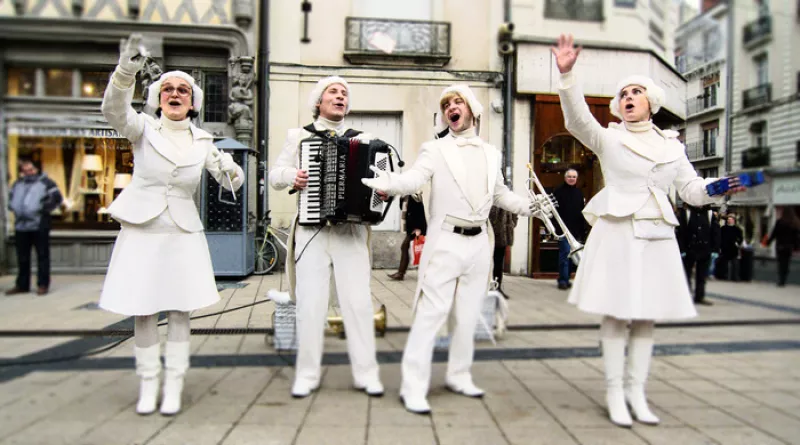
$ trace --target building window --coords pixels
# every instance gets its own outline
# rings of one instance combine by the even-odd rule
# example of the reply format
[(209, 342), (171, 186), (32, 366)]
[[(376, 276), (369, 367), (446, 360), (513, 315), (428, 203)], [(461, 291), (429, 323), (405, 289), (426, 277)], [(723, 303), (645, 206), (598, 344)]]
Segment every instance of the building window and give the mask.
[(81, 70), (81, 97), (88, 98), (102, 98), (110, 79), (110, 71), (89, 71)]
[(636, 8), (636, 0), (616, 0), (614, 1), (614, 5), (615, 7)]
[(585, 21), (600, 22), (604, 20), (603, 13), (603, 0), (545, 0), (545, 5), (544, 14), (545, 18), (550, 19)]
[(714, 83), (704, 88), (704, 108), (712, 107), (717, 105), (717, 92), (719, 85), (718, 83)]
[(657, 24), (650, 20), (649, 24), (649, 28), (651, 35), (656, 37), (660, 40), (664, 40), (664, 34), (662, 29)]
[(716, 144), (719, 133), (719, 120), (709, 122), (702, 124), (703, 134), (703, 153), (705, 157), (716, 156)]
[(227, 119), (228, 93), (228, 79), (226, 73), (207, 72), (205, 76), (204, 101), (204, 122), (218, 122), (225, 123)]
[(719, 177), (718, 171), (718, 167), (711, 167), (709, 168), (704, 168), (699, 170), (699, 175), (703, 178), (715, 178)]
[(750, 126), (751, 140), (751, 147), (767, 147), (767, 123), (764, 121), (753, 122)]
[(7, 72), (7, 77), (6, 94), (9, 96), (34, 96), (36, 93), (36, 68), (9, 68)]
[(762, 53), (757, 56), (753, 59), (755, 67), (756, 81), (756, 86), (760, 85), (764, 85), (769, 83), (768, 63), (768, 57), (767, 53)]
[(45, 96), (58, 97), (73, 97), (73, 70), (69, 69), (47, 69), (45, 72)]

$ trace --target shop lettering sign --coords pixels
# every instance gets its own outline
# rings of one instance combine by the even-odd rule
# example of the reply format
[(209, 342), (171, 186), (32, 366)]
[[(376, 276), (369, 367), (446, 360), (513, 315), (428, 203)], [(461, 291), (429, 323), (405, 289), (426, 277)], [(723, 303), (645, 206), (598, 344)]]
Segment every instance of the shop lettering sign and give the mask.
[(773, 179), (773, 204), (778, 205), (800, 205), (800, 176), (794, 176), (792, 177), (779, 177)]
[(9, 126), (8, 133), (14, 135), (36, 137), (48, 137), (103, 138), (123, 138), (115, 129), (88, 128), (52, 127), (16, 126)]

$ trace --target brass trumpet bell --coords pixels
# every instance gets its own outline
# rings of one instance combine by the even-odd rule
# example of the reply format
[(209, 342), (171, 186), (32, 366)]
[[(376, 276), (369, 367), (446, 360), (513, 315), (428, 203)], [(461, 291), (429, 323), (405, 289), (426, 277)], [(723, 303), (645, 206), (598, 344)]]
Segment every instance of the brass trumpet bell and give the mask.
[[(346, 335), (342, 316), (329, 316), (327, 319), (327, 325), (326, 334), (336, 335), (342, 339), (346, 338)], [(380, 308), (375, 313), (373, 319), (376, 334), (380, 337), (384, 337), (386, 333), (387, 321), (386, 310), (385, 305), (381, 304)]]

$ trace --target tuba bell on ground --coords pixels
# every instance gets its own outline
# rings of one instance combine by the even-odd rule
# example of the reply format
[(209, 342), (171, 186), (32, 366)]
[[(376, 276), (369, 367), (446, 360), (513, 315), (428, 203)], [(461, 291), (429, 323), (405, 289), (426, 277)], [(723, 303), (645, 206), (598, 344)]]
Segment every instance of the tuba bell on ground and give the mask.
[(570, 252), (568, 256), (575, 265), (579, 265), (581, 259), (582, 251), (584, 247), (570, 232), (557, 211), (557, 205), (552, 196), (547, 194), (545, 190), (534, 171), (530, 162), (527, 166), (530, 172), (530, 177), (527, 179), (526, 184), (530, 198), (534, 201), (537, 201), (536, 197), (537, 193), (545, 198), (541, 200), (543, 206), (547, 206), (549, 211), (553, 216), (562, 231), (562, 235), (559, 235), (552, 223), (548, 218), (543, 218), (542, 221), (548, 233), (558, 240), (566, 239), (570, 247)]
[[(336, 316), (329, 316), (327, 319), (327, 326), (326, 333), (330, 334), (337, 335), (342, 339), (346, 338), (346, 335), (342, 317), (338, 315)], [(384, 304), (380, 304), (382, 305), (374, 315), (375, 332), (380, 337), (384, 337), (386, 332), (387, 321), (386, 314), (386, 308)]]

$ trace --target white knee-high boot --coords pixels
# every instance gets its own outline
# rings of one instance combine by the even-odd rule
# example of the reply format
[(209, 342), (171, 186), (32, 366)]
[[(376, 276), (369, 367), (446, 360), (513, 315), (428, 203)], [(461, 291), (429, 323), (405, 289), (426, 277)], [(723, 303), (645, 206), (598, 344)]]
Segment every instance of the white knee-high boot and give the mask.
[(139, 397), (136, 409), (137, 414), (145, 415), (153, 413), (156, 408), (159, 385), (159, 375), (161, 371), (160, 350), (160, 345), (156, 344), (148, 347), (135, 347), (136, 373), (140, 378), (140, 386)]
[(626, 338), (607, 337), (601, 339), (606, 381), (606, 400), (610, 419), (615, 425), (628, 428), (632, 426), (632, 420), (625, 402), (625, 395), (623, 387), (623, 378), (625, 366), (625, 354)]
[(646, 398), (644, 387), (649, 373), (649, 369), (652, 356), (654, 341), (652, 334), (652, 325), (643, 329), (632, 328), (628, 346), (628, 360), (625, 387), (626, 398), (631, 407), (633, 415), (637, 421), (645, 424), (656, 425), (661, 421), (650, 410)]
[(177, 413), (181, 410), (181, 400), (184, 378), (184, 376), (189, 367), (190, 342), (175, 342), (167, 341), (165, 351), (165, 370), (163, 392), (163, 398), (160, 412), (165, 415), (173, 415)]

